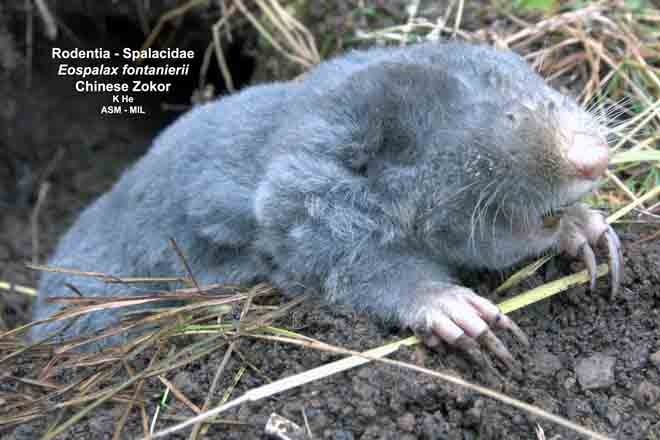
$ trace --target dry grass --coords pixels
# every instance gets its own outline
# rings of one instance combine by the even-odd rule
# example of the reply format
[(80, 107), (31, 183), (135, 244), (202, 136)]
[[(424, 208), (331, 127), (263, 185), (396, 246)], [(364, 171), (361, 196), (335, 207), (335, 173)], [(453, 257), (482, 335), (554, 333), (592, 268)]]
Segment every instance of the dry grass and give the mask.
[[(226, 358), (230, 357), (240, 335), (268, 325), (301, 302), (301, 298), (275, 308), (253, 306), (253, 301), (273, 294), (272, 288), (266, 285), (257, 285), (249, 289), (214, 286), (184, 288), (168, 293), (156, 293), (139, 297), (61, 297), (52, 300), (69, 304), (62, 312), (45, 321), (35, 322), (0, 334), (1, 352), (6, 354), (0, 358), (0, 365), (19, 360), (21, 364), (33, 366), (32, 379), (4, 377), (29, 388), (30, 392), (5, 393), (2, 397), (3, 403), (0, 413), (0, 426), (23, 423), (66, 408), (80, 408), (74, 417), (55, 428), (46, 438), (65, 429), (103, 402), (110, 400), (127, 404), (126, 415), (134, 405), (143, 410), (146, 402), (140, 392), (145, 379), (157, 377), (174, 396), (198, 413), (202, 411), (166, 380), (164, 375), (219, 350), (226, 350)], [(51, 342), (57, 335), (50, 336), (27, 347), (20, 337), (30, 326), (52, 321), (67, 321), (102, 308), (122, 308), (138, 304), (153, 304), (172, 300), (180, 301), (184, 305), (163, 309), (155, 308), (149, 312), (134, 316), (129, 315), (119, 326), (88, 337), (64, 341)], [(125, 343), (101, 351), (81, 352), (76, 349), (109, 336), (115, 336), (140, 328), (148, 329), (138, 337), (127, 337)], [(209, 333), (196, 342), (177, 352), (167, 353), (162, 348), (174, 339), (193, 333)], [(137, 374), (128, 365), (138, 356), (147, 356), (151, 359), (149, 367)], [(58, 383), (57, 377), (85, 367), (94, 367), (79, 375), (74, 383)], [(123, 370), (130, 379), (116, 386), (108, 387), (99, 385), (119, 374)], [(99, 277), (107, 281), (131, 284), (131, 280), (121, 280), (101, 274), (76, 272), (77, 275)], [(215, 385), (210, 390), (203, 408), (208, 408)], [(123, 428), (121, 423), (117, 428), (117, 437)], [(224, 361), (219, 368), (218, 378), (224, 367)], [(144, 283), (147, 279), (137, 279), (135, 283)]]
[[(101, 308), (123, 308), (133, 305), (178, 300), (181, 306), (155, 309), (147, 313), (129, 316), (120, 326), (86, 338), (55, 343), (56, 336), (29, 346), (20, 337), (33, 323), (0, 334), (0, 366), (16, 362), (29, 369), (23, 377), (2, 377), (16, 383), (15, 392), (0, 393), (0, 427), (24, 423), (51, 414), (64, 414), (63, 409), (73, 409), (74, 416), (64, 419), (59, 417), (44, 438), (54, 438), (109, 400), (125, 408), (116, 426), (114, 438), (120, 438), (131, 410), (139, 408), (145, 437), (151, 436), (157, 415), (147, 415), (148, 401), (143, 392), (146, 380), (159, 380), (164, 389), (201, 418), (187, 422), (194, 426), (191, 438), (196, 438), (208, 425), (200, 421), (207, 410), (234, 404), (227, 389), (221, 403), (212, 400), (230, 357), (241, 355), (240, 342), (242, 337), (261, 337), (354, 356), (363, 363), (380, 357), (334, 347), (281, 330), (273, 337), (271, 325), (301, 303), (300, 299), (273, 308), (258, 305), (274, 292), (265, 284), (246, 289), (227, 286), (197, 286), (189, 268), (187, 276), (157, 281), (183, 283), (189, 286), (166, 294), (110, 298), (86, 297), (53, 298), (69, 306), (51, 320), (69, 320)], [(417, 2), (411, 2), (406, 23), (384, 29), (356, 31), (351, 41), (403, 44), (413, 41), (451, 37), (490, 43), (518, 51), (554, 85), (573, 91), (582, 103), (601, 115), (607, 124), (614, 158), (607, 182), (590, 201), (618, 212), (610, 220), (656, 222), (660, 213), (660, 147), (660, 79), (660, 46), (657, 28), (660, 21), (660, 10), (627, 10), (621, 1), (599, 2), (575, 10), (568, 7), (542, 17), (508, 7), (492, 7), (492, 19), (482, 27), (464, 28), (464, 1), (451, 1), (448, 9), (434, 16), (426, 16)], [(238, 15), (249, 22), (283, 59), (307, 69), (320, 60), (313, 33), (294, 18), (292, 10), (276, 0), (218, 1), (221, 16), (214, 26), (205, 59), (206, 67), (214, 54), (229, 87), (233, 85), (222, 51), (222, 38), (231, 38), (231, 23)], [(164, 377), (168, 373), (220, 350), (225, 354), (202, 406), (198, 406)], [(149, 329), (138, 337), (130, 336), (125, 344), (86, 354), (75, 349), (105, 337), (131, 333), (141, 327)], [(154, 44), (165, 23), (207, 2), (192, 0), (164, 14), (145, 41), (144, 48)], [(80, 276), (93, 276), (111, 283), (146, 283), (154, 279), (122, 279), (101, 273), (76, 273)], [(195, 342), (177, 351), (168, 351), (172, 341), (195, 333)], [(332, 374), (338, 370), (329, 368), (319, 375), (309, 375), (291, 383), (295, 386)], [(140, 356), (150, 359), (144, 371), (133, 371), (130, 362)], [(77, 379), (70, 383), (59, 381), (57, 377), (75, 370)], [(437, 376), (438, 372), (422, 371), (418, 366), (396, 363), (402, 367)], [(262, 373), (248, 362), (244, 365), (258, 375)], [(204, 83), (204, 69), (200, 74), (200, 90)], [(495, 398), (514, 400), (505, 396), (488, 394)], [(523, 407), (525, 411), (536, 412), (535, 408)], [(235, 376), (234, 384), (241, 380), (241, 375)], [(121, 375), (129, 379), (117, 382)]]
[[(457, 377), (433, 371), (411, 364), (384, 358), (403, 345), (413, 345), (418, 342), (413, 337), (362, 353), (334, 346), (285, 330), (270, 326), (273, 321), (286, 315), (305, 299), (300, 298), (275, 308), (254, 307), (253, 301), (274, 294), (268, 285), (258, 285), (248, 290), (223, 286), (195, 287), (180, 289), (170, 293), (156, 293), (139, 297), (70, 297), (52, 298), (57, 302), (67, 302), (69, 306), (48, 320), (32, 323), (0, 335), (3, 351), (11, 353), (0, 359), (0, 366), (20, 356), (22, 363), (34, 365), (34, 379), (6, 377), (32, 389), (30, 395), (23, 392), (5, 393), (3, 410), (0, 414), (0, 426), (24, 423), (66, 408), (76, 408), (75, 414), (46, 433), (43, 439), (50, 439), (64, 432), (100, 405), (109, 401), (126, 405), (114, 436), (119, 439), (127, 417), (133, 407), (140, 407), (146, 436), (156, 438), (194, 425), (191, 439), (201, 432), (204, 422), (231, 408), (248, 401), (256, 401), (363, 364), (371, 360), (414, 371), (462, 386), (593, 438), (607, 438), (569, 421), (488, 388), (467, 382)], [(211, 410), (213, 394), (228, 362), (243, 337), (256, 338), (351, 356), (345, 359), (270, 383), (228, 402), (231, 389), (225, 391), (225, 397)], [(123, 308), (138, 304), (163, 302), (174, 300), (185, 302), (181, 306), (160, 310), (156, 308), (137, 317), (129, 317), (115, 328), (105, 330), (97, 335), (65, 341), (50, 342), (57, 334), (26, 347), (18, 337), (31, 326), (52, 321), (66, 321), (102, 308)], [(202, 407), (198, 407), (180, 390), (163, 376), (204, 358), (219, 350), (226, 350)], [(154, 429), (159, 413), (159, 409), (148, 422), (145, 407), (151, 403), (142, 394), (143, 381), (156, 377), (170, 393), (197, 415), (164, 431), (155, 433)], [(107, 337), (135, 330), (141, 327), (149, 329), (138, 337), (129, 337), (125, 343), (100, 351), (78, 353), (75, 349)], [(188, 334), (207, 335), (175, 353), (163, 350), (175, 339)], [(556, 294), (572, 284), (585, 282), (589, 277), (586, 272), (565, 279), (549, 294)], [(111, 283), (132, 284), (131, 280), (120, 279), (100, 273), (88, 273), (73, 271), (76, 275), (96, 277)], [(145, 370), (135, 373), (129, 363), (139, 356), (149, 356), (150, 364)], [(72, 383), (58, 383), (56, 377), (91, 366)], [(116, 385), (107, 386), (105, 382), (123, 372), (127, 379)], [(507, 313), (529, 303), (523, 300), (516, 305), (501, 304)], [(607, 274), (607, 268), (599, 267), (599, 276)], [(240, 379), (245, 367), (234, 380), (232, 389)], [(141, 284), (149, 280), (141, 278), (132, 282)], [(194, 278), (183, 280), (194, 286)], [(42, 267), (43, 270), (69, 271)], [(538, 292), (527, 295), (538, 299)], [(34, 389), (38, 390), (39, 398), (34, 398)]]

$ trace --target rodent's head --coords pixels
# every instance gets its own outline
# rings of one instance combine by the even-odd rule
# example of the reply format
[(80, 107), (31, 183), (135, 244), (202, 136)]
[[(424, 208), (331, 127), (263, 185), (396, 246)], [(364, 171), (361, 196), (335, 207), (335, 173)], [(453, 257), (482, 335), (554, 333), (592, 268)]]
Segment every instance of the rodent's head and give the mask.
[(442, 85), (443, 95), (433, 99), (441, 101), (437, 110), (440, 115), (436, 123), (437, 128), (431, 138), (426, 139), (428, 157), (441, 172), (447, 173), (447, 162), (462, 169), (453, 185), (455, 192), (467, 188), (466, 194), (472, 203), (480, 203), (485, 210), (482, 215), (490, 226), (496, 220), (492, 215), (503, 215), (503, 222), (510, 223), (511, 219), (530, 222), (574, 202), (594, 188), (606, 170), (608, 162), (608, 145), (600, 121), (570, 98), (563, 95), (547, 85), (528, 65), (522, 58), (511, 52), (476, 46), (463, 45), (461, 52), (462, 56), (449, 56), (442, 67), (442, 72), (449, 72), (450, 86)]
[[(521, 57), (510, 51), (462, 43), (414, 45), (385, 53), (372, 64), (357, 71), (328, 94), (332, 98), (326, 102), (330, 127), (343, 127), (349, 121), (351, 135), (342, 148), (332, 151), (356, 171), (376, 183), (373, 187), (401, 193), (414, 207), (405, 212), (417, 211), (420, 217), (406, 222), (421, 220), (426, 237), (438, 229), (457, 228), (446, 224), (466, 213), (478, 218), (491, 230), (496, 223), (524, 231), (537, 226), (544, 216), (574, 202), (596, 186), (598, 178), (604, 174), (608, 161), (608, 149), (598, 121), (574, 101), (548, 86)], [(318, 107), (324, 100), (315, 99), (313, 105)], [(402, 183), (401, 175), (414, 176)]]
[(489, 176), (502, 182), (507, 181), (512, 186), (519, 186), (518, 191), (511, 187), (518, 195), (518, 202), (533, 205), (545, 212), (574, 202), (593, 188), (606, 171), (608, 163), (608, 144), (598, 120), (570, 99), (543, 85), (532, 94), (504, 101), (505, 94), (501, 89), (496, 92), (502, 100), (498, 102), (486, 101), (476, 102), (469, 107), (475, 126), (466, 134), (465, 167), (468, 172), (467, 180), (480, 181)]

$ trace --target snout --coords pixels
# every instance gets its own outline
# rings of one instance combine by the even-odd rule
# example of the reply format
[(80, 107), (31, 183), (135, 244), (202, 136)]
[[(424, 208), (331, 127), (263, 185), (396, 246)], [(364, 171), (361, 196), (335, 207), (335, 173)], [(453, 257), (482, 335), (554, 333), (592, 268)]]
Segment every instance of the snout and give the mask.
[(597, 137), (580, 134), (575, 134), (573, 143), (566, 152), (566, 157), (570, 164), (575, 167), (579, 176), (586, 179), (592, 180), (596, 180), (603, 176), (607, 168), (609, 160), (609, 149), (607, 144), (604, 140)]

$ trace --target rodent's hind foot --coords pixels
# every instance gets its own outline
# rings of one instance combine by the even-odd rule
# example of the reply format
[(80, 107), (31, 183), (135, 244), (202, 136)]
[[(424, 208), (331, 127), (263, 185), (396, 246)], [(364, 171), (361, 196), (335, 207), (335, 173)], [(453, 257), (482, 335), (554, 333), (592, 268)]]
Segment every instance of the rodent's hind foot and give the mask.
[(424, 302), (416, 313), (416, 323), (411, 325), (420, 339), (431, 349), (443, 341), (465, 352), (483, 366), (490, 367), (487, 359), (481, 351), (481, 346), (492, 352), (509, 370), (514, 367), (515, 361), (505, 344), (494, 334), (490, 327), (509, 329), (524, 346), (529, 346), (528, 338), (522, 330), (508, 317), (504, 314), (490, 301), (461, 286), (445, 286), (430, 287), (428, 292), (424, 296)]
[(585, 264), (590, 275), (590, 289), (595, 291), (597, 274), (596, 267), (597, 267), (595, 255), (593, 249), (600, 243), (604, 243), (608, 250), (608, 258), (611, 275), (611, 298), (615, 297), (620, 288), (623, 266), (623, 259), (621, 249), (621, 243), (616, 233), (611, 226), (607, 223), (603, 214), (582, 204), (578, 204), (564, 211), (560, 221), (559, 250), (565, 252), (574, 257), (580, 257)]

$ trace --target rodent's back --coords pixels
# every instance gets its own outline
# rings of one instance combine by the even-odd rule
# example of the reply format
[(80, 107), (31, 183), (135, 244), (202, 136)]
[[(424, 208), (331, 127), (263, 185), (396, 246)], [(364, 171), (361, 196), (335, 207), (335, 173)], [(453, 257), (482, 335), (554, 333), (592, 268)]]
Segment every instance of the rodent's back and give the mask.
[[(239, 248), (253, 239), (255, 225), (252, 210), (254, 190), (267, 162), (268, 138), (280, 123), (286, 98), (295, 94), (294, 84), (271, 84), (250, 88), (243, 92), (199, 107), (183, 115), (158, 136), (145, 156), (125, 172), (111, 190), (102, 195), (82, 212), (75, 223), (62, 238), (49, 261), (48, 266), (88, 271), (99, 271), (117, 276), (170, 276), (181, 272), (180, 262), (169, 243), (169, 238), (175, 238), (181, 248), (189, 250), (186, 254), (193, 266), (202, 267), (209, 265), (209, 259), (220, 257), (220, 252), (203, 251), (205, 239), (216, 240), (215, 245)], [(45, 318), (60, 306), (44, 303), (45, 296), (71, 295), (64, 282), (70, 282), (87, 296), (128, 290), (127, 286), (106, 284), (92, 278), (72, 277), (64, 274), (43, 272), (39, 284), (39, 296), (34, 315), (35, 320)], [(194, 225), (207, 223), (208, 218), (216, 218), (213, 230), (197, 230)], [(234, 274), (237, 279), (245, 274)]]
[[(201, 247), (222, 246), (233, 249), (249, 246), (254, 239), (256, 225), (253, 210), (255, 190), (270, 160), (282, 151), (272, 151), (277, 142), (270, 141), (287, 119), (295, 119), (295, 114), (306, 111), (314, 105), (313, 87), (306, 87), (306, 82), (294, 82), (255, 86), (196, 108), (183, 115), (158, 135), (146, 155), (124, 173), (113, 188), (84, 209), (72, 226), (60, 240), (48, 262), (49, 266), (88, 271), (99, 271), (118, 276), (169, 276), (181, 270), (167, 239), (174, 237), (183, 249), (192, 249), (191, 264), (203, 267), (209, 262), (199, 260), (210, 254)], [(34, 315), (35, 319), (45, 318), (59, 307), (44, 302), (45, 296), (68, 295), (72, 293), (63, 286), (73, 277), (61, 273), (43, 272), (40, 277), (39, 296)], [(120, 288), (91, 278), (75, 278), (74, 284), (87, 289), (86, 294), (106, 293)], [(335, 78), (345, 78), (353, 71), (342, 62), (335, 71)], [(196, 230), (195, 225), (209, 225), (208, 218), (216, 219), (211, 226)], [(228, 280), (239, 281), (246, 275), (237, 273)], [(322, 90), (328, 87), (322, 80), (318, 85)]]

